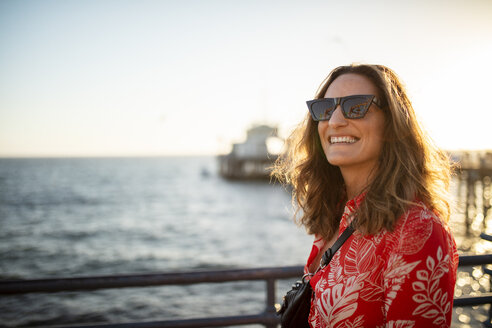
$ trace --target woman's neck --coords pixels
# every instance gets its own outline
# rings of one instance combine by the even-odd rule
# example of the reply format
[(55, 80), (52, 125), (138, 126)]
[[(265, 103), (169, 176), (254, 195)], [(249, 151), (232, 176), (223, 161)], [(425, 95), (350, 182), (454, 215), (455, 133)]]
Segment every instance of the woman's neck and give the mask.
[(371, 172), (365, 172), (358, 170), (352, 170), (344, 168), (341, 168), (341, 172), (344, 180), (346, 191), (347, 199), (349, 200), (354, 198), (364, 192), (369, 185), (372, 180), (372, 176)]

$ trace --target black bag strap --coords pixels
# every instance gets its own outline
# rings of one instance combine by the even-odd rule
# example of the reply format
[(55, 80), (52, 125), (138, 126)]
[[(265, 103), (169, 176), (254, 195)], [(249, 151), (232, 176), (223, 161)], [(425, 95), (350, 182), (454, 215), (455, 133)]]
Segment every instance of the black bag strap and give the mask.
[(332, 246), (324, 253), (320, 264), (320, 268), (324, 268), (330, 262), (332, 257), (343, 244), (352, 234), (354, 232), (354, 228), (351, 223), (338, 238)]

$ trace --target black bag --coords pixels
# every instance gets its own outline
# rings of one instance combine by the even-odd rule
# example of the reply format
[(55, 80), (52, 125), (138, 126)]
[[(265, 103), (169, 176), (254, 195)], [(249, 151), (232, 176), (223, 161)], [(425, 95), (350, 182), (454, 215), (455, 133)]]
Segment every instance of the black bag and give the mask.
[(282, 328), (293, 328), (297, 327), (302, 328), (309, 328), (308, 318), (310, 310), (312, 292), (312, 288), (309, 281), (305, 281), (303, 276), (302, 281), (297, 281), (287, 293), (284, 297), (282, 307), (278, 310), (277, 315), (280, 315), (281, 325)]
[[(309, 281), (304, 280), (308, 277), (314, 274), (307, 274), (303, 276), (302, 280), (296, 282), (283, 298), (283, 304), (276, 314), (280, 316), (281, 328), (310, 328), (308, 320), (311, 304), (311, 300), (313, 292)], [(333, 246), (326, 251), (323, 255), (320, 266), (317, 270), (323, 268), (328, 264), (335, 253), (346, 240), (353, 233), (354, 229), (350, 224), (336, 241)]]

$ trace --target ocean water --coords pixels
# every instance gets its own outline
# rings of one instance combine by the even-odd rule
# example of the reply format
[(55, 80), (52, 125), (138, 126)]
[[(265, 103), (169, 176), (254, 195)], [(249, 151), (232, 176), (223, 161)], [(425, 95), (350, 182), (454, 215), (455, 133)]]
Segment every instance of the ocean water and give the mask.
[[(215, 157), (164, 157), (157, 158), (7, 159), (0, 159), (0, 279), (38, 278), (143, 273), (296, 265), (302, 264), (310, 250), (312, 238), (293, 224), (290, 195), (283, 187), (262, 182), (229, 182), (217, 176)], [(28, 326), (69, 323), (142, 321), (258, 313), (264, 309), (265, 295), (263, 281), (178, 287), (138, 288), (0, 297), (0, 323), (4, 326)]]
[[(312, 238), (292, 222), (290, 193), (281, 186), (262, 182), (231, 182), (217, 176), (216, 160), (212, 157), (163, 157), (159, 158), (84, 158), (62, 159), (0, 159), (0, 279), (22, 279), (243, 268), (296, 265), (304, 264), (311, 247)], [(264, 310), (265, 288), (264, 282), (240, 282), (220, 284), (204, 284), (189, 286), (134, 288), (49, 294), (30, 294), (15, 296), (0, 296), (0, 327), (21, 327), (60, 324), (114, 323), (259, 313)], [(471, 238), (463, 233), (463, 214), (458, 212), (451, 223), (461, 252), (480, 253), (492, 251), (488, 242), (481, 242), (476, 238), (482, 226), (479, 213), (473, 224)], [(488, 279), (479, 268), (467, 268), (459, 273), (457, 294), (478, 294), (489, 289)], [(472, 327), (486, 319), (486, 307), (455, 309), (453, 327)], [(277, 299), (289, 288), (291, 282), (279, 282)]]

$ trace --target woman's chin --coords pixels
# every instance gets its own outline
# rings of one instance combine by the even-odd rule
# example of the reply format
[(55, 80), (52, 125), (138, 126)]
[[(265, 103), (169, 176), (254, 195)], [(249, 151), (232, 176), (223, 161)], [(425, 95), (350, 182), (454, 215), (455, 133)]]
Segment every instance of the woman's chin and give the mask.
[(345, 156), (341, 156), (337, 155), (334, 156), (332, 155), (328, 156), (327, 155), (327, 159), (330, 164), (334, 166), (339, 166), (350, 165), (351, 161), (350, 159)]

